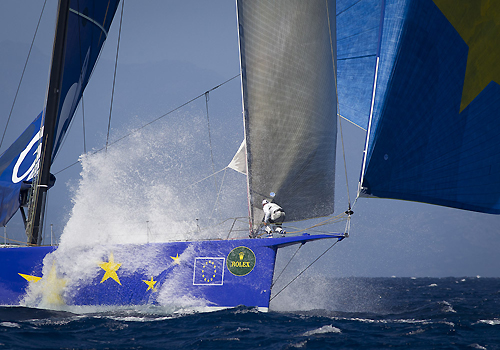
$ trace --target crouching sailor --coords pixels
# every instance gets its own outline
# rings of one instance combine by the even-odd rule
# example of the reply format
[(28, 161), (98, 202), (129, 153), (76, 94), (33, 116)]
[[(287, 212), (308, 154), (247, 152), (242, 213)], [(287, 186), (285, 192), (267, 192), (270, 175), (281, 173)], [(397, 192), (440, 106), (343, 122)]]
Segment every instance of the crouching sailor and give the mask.
[(280, 206), (275, 203), (271, 203), (264, 199), (262, 202), (264, 214), (263, 224), (265, 225), (265, 229), (269, 237), (272, 237), (272, 233), (276, 232), (283, 235), (286, 233), (281, 226), (285, 218), (285, 212)]

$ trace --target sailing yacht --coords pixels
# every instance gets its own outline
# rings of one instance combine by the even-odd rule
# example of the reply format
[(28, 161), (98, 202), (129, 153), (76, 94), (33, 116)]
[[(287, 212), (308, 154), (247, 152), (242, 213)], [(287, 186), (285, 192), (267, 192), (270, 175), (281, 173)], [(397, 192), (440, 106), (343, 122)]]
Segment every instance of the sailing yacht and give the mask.
[[(237, 169), (247, 175), (249, 213), (247, 235), (238, 238), (136, 243), (132, 244), (62, 245), (57, 248), (40, 246), (44, 207), (48, 191), (54, 182), (50, 167), (58, 152), (82, 94), (88, 82), (114, 16), (119, 7), (119, 1), (60, 1), (58, 11), (51, 70), (45, 109), (5, 153), (2, 162), (7, 170), (3, 171), (5, 212), (2, 224), (6, 223), (17, 210), (25, 212), (28, 246), (5, 250), (4, 258), (22, 265), (12, 265), (4, 277), (9, 289), (0, 298), (0, 303), (43, 306), (58, 305), (106, 305), (173, 304), (211, 308), (231, 307), (243, 304), (265, 310), (269, 307), (276, 254), (279, 248), (322, 239), (342, 240), (346, 234), (300, 234), (262, 239), (259, 231), (262, 214), (261, 202), (263, 198), (279, 202), (286, 207), (288, 221), (327, 216), (333, 213), (337, 124), (335, 90), (335, 52), (332, 39), (335, 35), (335, 11), (327, 9), (331, 5), (319, 2), (289, 5), (262, 3), (256, 7), (239, 2), (238, 11), (241, 74), (245, 131), (244, 147), (245, 169)], [(254, 38), (264, 35), (257, 21), (270, 11), (283, 20), (270, 24), (269, 30), (277, 33), (262, 43)], [(272, 139), (281, 156), (270, 154), (262, 141)], [(272, 79), (281, 84), (261, 85), (262, 79)], [(297, 69), (309, 61), (309, 75)], [(296, 57), (285, 64), (277, 65), (286, 55)], [(302, 81), (300, 87), (285, 82), (290, 79)], [(281, 57), (273, 55), (257, 56), (271, 49)], [(291, 24), (289, 18), (297, 12), (301, 14)], [(314, 23), (304, 32), (302, 22)], [(284, 36), (279, 31), (286, 26), (289, 32)], [(272, 171), (278, 165), (280, 172)], [(267, 68), (262, 72), (263, 62)]]
[[(287, 222), (332, 215), (335, 180), (335, 162), (338, 120), (347, 119), (366, 129), (366, 140), (361, 162), (358, 198), (373, 197), (413, 201), (497, 215), (500, 195), (497, 184), (499, 176), (496, 127), (500, 105), (497, 72), (498, 45), (488, 45), (498, 37), (497, 19), (500, 13), (493, 3), (482, 1), (460, 5), (442, 0), (380, 1), (376, 0), (340, 1), (269, 1), (237, 2), (237, 9), (243, 109), (244, 141), (236, 159), (245, 159), (236, 168), (247, 175), (248, 234), (258, 233), (261, 216), (260, 202), (264, 199), (276, 201), (286, 210)], [(129, 305), (170, 302), (216, 308), (242, 304), (266, 310), (269, 306), (276, 254), (279, 248), (320, 239), (344, 240), (349, 227), (339, 234), (305, 234), (268, 238), (164, 242), (71, 248), (29, 247), (2, 250), (0, 260), (16, 270), (4, 272), (3, 285), (8, 286), (0, 302), (11, 304), (33, 300), (72, 305)], [(37, 161), (28, 161), (23, 170), (16, 156), (43, 138), (39, 133), (42, 128), (36, 119), (16, 147), (19, 151), (4, 152), (14, 158), (9, 162), (1, 159), (0, 166), (6, 164), (0, 180), (8, 182), (14, 172), (24, 185), (5, 185), (6, 202), (18, 205), (18, 194), (23, 190), (41, 189), (42, 195), (28, 194), (29, 199), (40, 198), (43, 207), (43, 192), (51, 186), (49, 171), (42, 180)], [(97, 31), (93, 38), (108, 30), (112, 15), (118, 8), (118, 2), (109, 2), (105, 14), (89, 13), (75, 6), (68, 10), (68, 22), (76, 21), (79, 33), (89, 30)], [(91, 68), (82, 69), (82, 62), (92, 63), (93, 51), (77, 50), (90, 53), (84, 60), (79, 53), (77, 73), (73, 79), (74, 96), (80, 96)], [(76, 275), (67, 262), (74, 256), (87, 256), (87, 270)], [(353, 213), (350, 205), (339, 210), (347, 218)], [(6, 218), (18, 209), (7, 205)], [(29, 242), (37, 245), (39, 238), (29, 234)], [(23, 180), (21, 174), (33, 175), (31, 182)], [(43, 158), (43, 142), (35, 157)], [(35, 224), (27, 227), (40, 227), (40, 219), (35, 215)], [(56, 135), (52, 153), (58, 150), (58, 139)], [(64, 95), (59, 102), (59, 112), (65, 101)], [(55, 121), (64, 119), (56, 112)], [(42, 118), (48, 119), (48, 106)], [(79, 103), (72, 99), (69, 107)]]

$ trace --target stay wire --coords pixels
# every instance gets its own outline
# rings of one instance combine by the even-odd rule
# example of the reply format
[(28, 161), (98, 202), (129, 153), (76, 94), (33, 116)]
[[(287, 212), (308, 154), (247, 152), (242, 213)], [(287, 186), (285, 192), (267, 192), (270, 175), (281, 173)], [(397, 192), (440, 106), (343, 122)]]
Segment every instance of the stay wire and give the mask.
[(108, 123), (107, 134), (106, 142), (105, 147), (105, 152), (107, 152), (107, 150), (109, 139), (110, 128), (112, 113), (115, 86), (116, 78), (117, 65), (118, 59), (120, 42), (122, 25), (123, 16), (124, 4), (124, 0), (122, 2), (122, 6), (120, 20), (118, 39), (116, 54), (114, 72), (112, 91), (111, 97), (110, 110)]
[(279, 279), (288, 266), (294, 258), (295, 256), (301, 248), (305, 243), (302, 243), (298, 248), (291, 258), (289, 260), (285, 267), (282, 270), (276, 279), (272, 282), (271, 287), (272, 288)]
[(347, 167), (345, 153), (345, 148), (344, 144), (342, 126), (340, 112), (340, 108), (338, 96), (338, 91), (336, 69), (334, 56), (333, 43), (331, 29), (331, 25), (329, 15), (328, 0), (325, 0), (329, 32), (330, 45), (332, 61), (333, 70), (334, 74), (335, 92), (336, 96), (337, 114), (336, 119), (338, 116), (339, 122), (342, 150), (344, 165), (345, 176), (348, 201), (348, 208), (351, 212), (351, 202), (348, 181), (347, 171)]
[(4, 131), (2, 137), (0, 141), (0, 149), (2, 145), (4, 140), (4, 139), (11, 117), (17, 98), (23, 79), (27, 66), (31, 53), (37, 33), (41, 20), (47, 0), (45, 0), (40, 15), (35, 31), (31, 44), (21, 76), (16, 92), (11, 108)]
[[(85, 123), (84, 102), (84, 100), (83, 91), (81, 95), (82, 117), (83, 141), (83, 150), (85, 154), (86, 152), (86, 144)], [(83, 81), (83, 77), (82, 73), (83, 73), (82, 53), (81, 34), (80, 25), (78, 25), (79, 50), (80, 70), (80, 81)], [(80, 12), (80, 3), (78, 0), (77, 4), (78, 12)]]
[(276, 297), (285, 289), (292, 283), (300, 276), (310, 267), (316, 262), (332, 248), (341, 240), (338, 240), (335, 242), (319, 256), (311, 263), (304, 269), (294, 278), (278, 292), (273, 296), (270, 298), (270, 302), (271, 301)]
[(221, 192), (222, 192), (223, 185), (225, 178), (227, 168), (228, 167), (224, 168), (224, 171), (220, 187), (219, 186), (218, 191), (215, 203), (209, 218), (210, 219), (212, 218), (213, 214), (217, 207)]
[[(211, 133), (209, 117), (209, 104), (208, 106), (209, 98), (209, 91), (206, 91), (205, 94), (206, 110), (207, 122), (208, 136), (210, 152), (212, 168), (212, 172), (215, 173), (215, 166), (214, 161), (212, 144), (211, 139)], [(218, 189), (217, 178), (214, 176), (215, 189), (217, 190)]]
[[(107, 145), (111, 146), (136, 133), (146, 127), (169, 115), (191, 103), (205, 95), (204, 92), (181, 105), (160, 116), (138, 128), (112, 142)], [(235, 79), (241, 75), (239, 74), (235, 76), (214, 87), (208, 91), (210, 92), (214, 90)], [(78, 160), (53, 174), (56, 175), (66, 170), (79, 163)], [(94, 155), (105, 149), (105, 147), (103, 147), (90, 154)], [(223, 170), (223, 169), (218, 172)], [(210, 175), (211, 176), (214, 174)]]

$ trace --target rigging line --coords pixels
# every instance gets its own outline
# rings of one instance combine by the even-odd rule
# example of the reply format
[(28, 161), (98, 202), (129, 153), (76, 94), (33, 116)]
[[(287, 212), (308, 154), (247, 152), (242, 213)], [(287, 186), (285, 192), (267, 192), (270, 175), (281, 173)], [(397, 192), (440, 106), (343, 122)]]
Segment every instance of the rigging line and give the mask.
[(219, 173), (226, 170), (228, 168), (227, 166), (222, 169), (202, 179), (196, 182), (195, 182), (188, 186), (189, 187), (193, 186), (213, 176), (214, 176)]
[(292, 283), (301, 275), (310, 267), (316, 262), (332, 248), (340, 241), (340, 239), (335, 242), (319, 256), (310, 264), (303, 270), (294, 278), (285, 286), (277, 293), (272, 297), (270, 298), (270, 302)]
[(7, 237), (6, 240), (11, 241), (9, 242), (19, 243), (19, 245), (26, 246), (30, 245), (28, 244), (24, 241), (21, 241), (13, 239)]
[(209, 220), (212, 218), (213, 213), (216, 209), (220, 195), (222, 191), (224, 181), (226, 173), (227, 168), (228, 167), (224, 168), (224, 172), (223, 177), (221, 183), (221, 185), (218, 191), (216, 201), (215, 200), (214, 206), (210, 215)]
[(41, 244), (42, 246), (46, 235), (46, 228), (48, 212), (49, 202), (49, 195), (50, 191), (47, 191), (46, 193), (46, 197), (44, 206), (43, 223), (43, 230), (41, 240), (40, 239)]
[[(135, 133), (142, 129), (159, 120), (178, 110), (191, 103), (205, 95), (205, 93), (204, 93), (195, 97), (181, 105), (166, 113), (147, 123), (140, 127), (125, 135), (109, 144), (109, 146), (110, 146)], [(240, 76), (240, 74), (239, 74), (235, 76), (207, 91), (211, 92), (221, 86), (231, 81)], [(104, 147), (93, 153), (95, 154), (105, 148)]]
[(0, 141), (0, 149), (2, 145), (4, 140), (4, 139), (11, 117), (17, 98), (23, 79), (27, 66), (28, 62), (34, 43), (41, 20), (47, 0), (45, 0), (40, 15), (35, 31), (31, 44), (26, 60), (22, 73), (17, 89), (15, 95), (11, 108), (7, 121), (2, 137)]
[(338, 115), (339, 117), (350, 123), (360, 129), (366, 132), (368, 130), (350, 120), (347, 118), (339, 114)]
[[(209, 91), (206, 91), (205, 94), (206, 109), (207, 123), (208, 133), (210, 152), (213, 173), (215, 173), (215, 166), (214, 161), (212, 144), (211, 139), (211, 135), (209, 117), (209, 109), (208, 105), (209, 97)], [(218, 186), (216, 177), (214, 177), (215, 187), (216, 191), (218, 188)]]
[(83, 94), (81, 98), (82, 113), (83, 131), (83, 142), (84, 154), (88, 153), (87, 152), (86, 147), (86, 143), (85, 126), (85, 120), (84, 115), (85, 117), (84, 110), (84, 105)]
[(271, 287), (272, 288), (279, 279), (285, 270), (291, 262), (295, 256), (301, 248), (305, 243), (304, 242), (300, 244), (300, 245), (296, 251), (293, 255), (289, 260), (285, 267), (282, 270), (276, 279), (272, 282)]
[(372, 125), (375, 100), (377, 89), (378, 72), (380, 60), (380, 55), (382, 40), (384, 22), (385, 4), (385, 0), (381, 0), (381, 11), (379, 23), (378, 41), (376, 59), (374, 77), (372, 88), (372, 93), (368, 123), (367, 130), (365, 138), (365, 144), (363, 152), (363, 157), (360, 176), (358, 184), (357, 195), (356, 199), (358, 198), (362, 190), (362, 185), (364, 181), (368, 151), (368, 147), (370, 143), (370, 137)]
[(328, 21), (329, 35), (331, 53), (332, 61), (332, 65), (334, 74), (335, 92), (336, 96), (337, 114), (339, 117), (339, 121), (341, 140), (342, 150), (344, 165), (345, 176), (349, 211), (351, 208), (351, 203), (348, 183), (347, 168), (345, 154), (345, 150), (343, 137), (342, 126), (340, 115), (340, 109), (338, 97), (338, 91), (337, 80), (335, 60), (331, 30), (331, 25), (329, 16), (328, 1), (329, 0), (325, 0), (326, 2), (327, 20)]
[[(340, 221), (344, 219), (344, 213), (331, 217), (329, 217), (321, 222), (318, 223), (313, 225), (308, 228), (298, 231), (299, 232), (308, 230), (308, 229), (317, 227), (325, 225), (331, 222), (332, 221), (336, 222)], [(337, 220), (339, 221), (334, 221)]]
[[(86, 152), (86, 145), (85, 124), (84, 104), (83, 91), (81, 95), (82, 117), (83, 141), (83, 145), (84, 155)], [(81, 34), (80, 25), (78, 25), (78, 29), (79, 49), (80, 73), (80, 81), (83, 81), (83, 74), (82, 51)], [(79, 1), (78, 0), (77, 6), (78, 12), (77, 14), (82, 16), (84, 18), (89, 19), (89, 17), (85, 15), (80, 13)], [(103, 30), (102, 26), (101, 26), (96, 22), (93, 19), (92, 22), (93, 23), (97, 25)], [(107, 33), (106, 36), (107, 38)]]
[[(191, 103), (205, 95), (205, 92), (195, 97), (181, 105), (149, 122), (125, 135), (108, 144), (109, 147), (132, 135), (136, 133), (146, 127), (169, 115)], [(240, 74), (235, 76), (214, 87), (208, 91), (210, 92), (226, 84), (240, 76)], [(55, 175), (79, 163), (79, 161), (77, 161), (53, 174)], [(105, 147), (103, 147), (90, 154), (94, 155), (101, 151), (105, 149)], [(216, 173), (225, 170), (222, 169)], [(213, 174), (208, 177), (215, 175)]]
[(118, 59), (120, 42), (122, 25), (123, 14), (124, 6), (124, 2), (126, 1), (122, 0), (122, 6), (120, 20), (118, 39), (116, 53), (114, 72), (112, 91), (111, 97), (110, 110), (108, 122), (107, 135), (105, 148), (105, 152), (107, 152), (108, 145), (109, 141), (109, 137), (111, 120), (113, 103), (115, 86), (116, 79), (117, 63)]
[(344, 233), (345, 233), (346, 237), (349, 237), (350, 227), (350, 222), (351, 224), (350, 219), (350, 214), (347, 219), (346, 225)]

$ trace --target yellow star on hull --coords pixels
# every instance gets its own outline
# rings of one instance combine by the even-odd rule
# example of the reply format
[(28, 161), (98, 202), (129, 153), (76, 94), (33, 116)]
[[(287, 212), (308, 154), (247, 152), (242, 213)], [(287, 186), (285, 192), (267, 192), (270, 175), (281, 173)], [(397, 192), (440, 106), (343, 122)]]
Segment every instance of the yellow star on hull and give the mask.
[(158, 282), (153, 280), (153, 278), (152, 276), (150, 281), (146, 280), (141, 280), (148, 285), (148, 287), (146, 291), (150, 290), (150, 289), (154, 292), (156, 292), (157, 291), (155, 287), (153, 286)]
[(114, 262), (114, 257), (112, 251), (109, 256), (109, 261), (107, 262), (103, 262), (99, 263), (99, 265), (104, 271), (105, 269), (105, 273), (100, 283), (102, 283), (108, 279), (110, 278), (114, 280), (120, 285), (121, 285), (121, 283), (117, 274), (116, 271), (120, 268), (121, 264), (117, 263)]
[(18, 273), (18, 274), (29, 282), (33, 282), (35, 283), (41, 280), (42, 278), (43, 277), (39, 277), (31, 275), (24, 274)]

